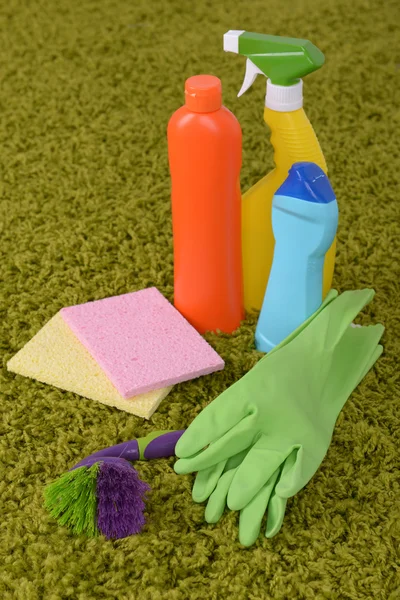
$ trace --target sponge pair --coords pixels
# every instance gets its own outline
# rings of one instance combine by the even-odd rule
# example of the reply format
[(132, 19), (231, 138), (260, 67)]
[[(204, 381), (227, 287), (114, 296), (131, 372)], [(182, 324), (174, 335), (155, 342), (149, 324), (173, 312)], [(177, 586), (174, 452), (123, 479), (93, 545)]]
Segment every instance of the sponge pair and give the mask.
[(148, 419), (171, 390), (174, 384), (219, 370), (225, 366), (223, 360), (156, 288), (149, 288), (144, 290), (65, 308), (58, 313), (9, 361), (7, 367), (11, 371), (61, 388)]

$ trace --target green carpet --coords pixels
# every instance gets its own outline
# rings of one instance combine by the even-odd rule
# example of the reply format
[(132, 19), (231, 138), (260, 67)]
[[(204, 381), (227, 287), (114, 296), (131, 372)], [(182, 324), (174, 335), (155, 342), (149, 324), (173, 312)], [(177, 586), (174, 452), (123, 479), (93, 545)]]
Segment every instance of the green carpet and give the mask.
[[(0, 599), (5, 600), (95, 600), (273, 599), (280, 600), (399, 599), (400, 487), (400, 391), (398, 357), (400, 353), (400, 267), (399, 150), (400, 56), (396, 39), (400, 14), (398, 0), (325, 0), (264, 1), (106, 0), (8, 0), (0, 8), (0, 159), (0, 287), (1, 409), (0, 450)], [(253, 347), (254, 321), (247, 321), (235, 336), (207, 336), (226, 361), (226, 371), (177, 386), (149, 423), (79, 397), (8, 373), (5, 363), (62, 307), (155, 285), (171, 300), (173, 271), (166, 132), (167, 119), (182, 102), (184, 78), (203, 71), (222, 77), (225, 104), (239, 117), (244, 135), (243, 191), (272, 167), (272, 154), (262, 116), (265, 82), (257, 80), (253, 90), (236, 99), (244, 72), (244, 59), (222, 52), (222, 33), (234, 28), (309, 38), (325, 52), (328, 61), (321, 71), (308, 77), (305, 91), (306, 109), (323, 147), (341, 210), (335, 285), (340, 291), (371, 286), (378, 295), (363, 318), (385, 324), (384, 355), (350, 399), (339, 419), (327, 458), (310, 484), (289, 503), (283, 529), (275, 539), (260, 538), (251, 549), (242, 549), (237, 540), (237, 514), (227, 513), (216, 527), (203, 521), (204, 507), (191, 503), (192, 476), (175, 476), (172, 459), (138, 466), (140, 473), (153, 487), (145, 533), (117, 542), (73, 536), (50, 519), (42, 505), (43, 486), (91, 451), (157, 429), (186, 427), (201, 408), (254, 365), (258, 356)]]

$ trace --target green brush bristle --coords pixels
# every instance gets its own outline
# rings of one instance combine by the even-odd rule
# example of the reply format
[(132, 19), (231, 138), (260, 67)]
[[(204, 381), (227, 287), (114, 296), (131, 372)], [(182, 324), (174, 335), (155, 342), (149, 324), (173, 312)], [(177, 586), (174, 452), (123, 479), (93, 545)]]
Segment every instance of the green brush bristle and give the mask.
[(97, 519), (96, 511), (97, 507), (96, 485), (98, 473), (100, 466), (98, 462), (89, 467), (81, 467), (66, 473), (45, 488), (44, 494), (45, 500), (45, 506), (53, 518), (57, 520), (60, 525), (69, 527), (75, 534), (84, 533), (91, 537), (98, 536)]

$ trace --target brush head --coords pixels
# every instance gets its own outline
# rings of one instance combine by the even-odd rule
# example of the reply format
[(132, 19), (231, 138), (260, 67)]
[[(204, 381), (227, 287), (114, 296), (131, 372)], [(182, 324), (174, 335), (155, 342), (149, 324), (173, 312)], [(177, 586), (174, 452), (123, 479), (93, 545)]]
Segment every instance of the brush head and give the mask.
[(109, 539), (118, 539), (140, 533), (145, 523), (144, 511), (145, 507), (145, 495), (151, 488), (140, 479), (138, 474), (129, 462), (123, 459), (117, 461), (109, 462), (105, 460), (101, 464), (98, 474), (97, 483), (97, 525), (100, 532)]
[(96, 491), (98, 471), (100, 467), (100, 463), (94, 463), (90, 467), (84, 466), (68, 472), (64, 474), (46, 487), (44, 491), (45, 505), (51, 516), (62, 526), (66, 526), (75, 534), (80, 534), (84, 533), (90, 537), (94, 537), (98, 535), (96, 516), (97, 496)]
[(151, 487), (140, 479), (138, 474), (131, 464), (123, 458), (104, 457), (97, 461), (88, 460), (86, 465), (71, 470), (46, 487), (44, 494), (46, 508), (59, 524), (68, 527), (76, 534), (84, 533), (92, 538), (100, 533), (110, 539), (118, 539), (139, 533), (145, 524), (144, 512), (145, 508), (145, 495)]

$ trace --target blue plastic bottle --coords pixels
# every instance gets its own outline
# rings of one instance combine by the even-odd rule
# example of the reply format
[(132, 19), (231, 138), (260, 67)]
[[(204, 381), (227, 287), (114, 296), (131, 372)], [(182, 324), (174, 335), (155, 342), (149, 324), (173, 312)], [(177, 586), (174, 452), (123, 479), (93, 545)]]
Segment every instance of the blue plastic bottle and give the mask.
[(274, 195), (272, 207), (272, 223), (275, 240), (275, 246), (272, 267), (255, 335), (256, 347), (263, 352), (267, 352), (282, 341), (316, 311), (322, 303), (323, 277), (324, 258), (336, 235), (338, 220), (338, 207), (335, 195), (327, 176), (319, 166), (311, 162), (300, 162), (294, 164), (289, 171), (288, 177)]

